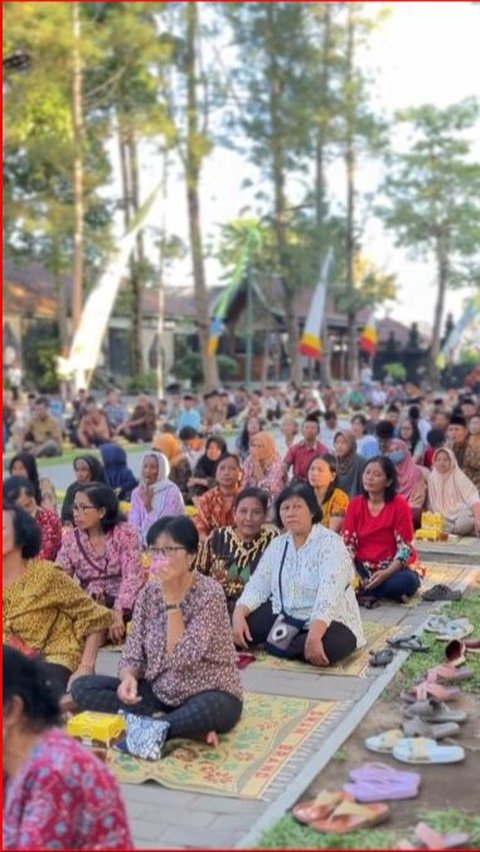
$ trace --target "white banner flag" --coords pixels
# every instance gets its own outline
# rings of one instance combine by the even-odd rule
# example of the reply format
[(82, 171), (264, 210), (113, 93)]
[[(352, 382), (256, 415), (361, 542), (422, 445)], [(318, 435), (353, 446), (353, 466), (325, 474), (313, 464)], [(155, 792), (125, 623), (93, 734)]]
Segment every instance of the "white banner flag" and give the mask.
[(104, 272), (88, 296), (82, 312), (80, 323), (75, 333), (69, 358), (57, 358), (59, 374), (65, 378), (73, 378), (76, 389), (87, 386), (87, 373), (96, 368), (102, 343), (119, 288), (127, 266), (139, 230), (147, 225), (152, 215), (152, 210), (161, 185), (160, 183), (153, 191), (138, 212), (132, 223), (120, 241), (119, 247), (110, 259)]

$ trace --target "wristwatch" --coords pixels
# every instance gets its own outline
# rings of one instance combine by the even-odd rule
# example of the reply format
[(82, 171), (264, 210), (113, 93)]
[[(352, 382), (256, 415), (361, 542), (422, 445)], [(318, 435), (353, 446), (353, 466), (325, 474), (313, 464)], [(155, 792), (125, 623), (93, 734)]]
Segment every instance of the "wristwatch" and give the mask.
[(165, 608), (167, 612), (173, 610), (180, 609), (180, 604), (178, 603), (174, 603), (172, 604), (167, 604), (166, 603)]

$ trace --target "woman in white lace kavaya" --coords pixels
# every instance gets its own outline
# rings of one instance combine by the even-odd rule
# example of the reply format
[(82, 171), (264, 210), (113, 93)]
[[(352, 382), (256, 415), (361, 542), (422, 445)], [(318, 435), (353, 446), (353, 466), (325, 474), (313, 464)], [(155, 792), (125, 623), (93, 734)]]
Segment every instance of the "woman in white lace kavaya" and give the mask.
[(248, 648), (263, 643), (269, 653), (292, 659), (301, 659), (315, 666), (326, 667), (340, 662), (365, 643), (360, 614), (353, 587), (354, 570), (351, 558), (342, 540), (337, 534), (321, 525), (321, 513), (313, 491), (307, 483), (295, 482), (286, 487), (276, 501), (276, 524), (286, 531), (270, 543), (237, 603), (233, 615), (233, 635), (237, 647)]

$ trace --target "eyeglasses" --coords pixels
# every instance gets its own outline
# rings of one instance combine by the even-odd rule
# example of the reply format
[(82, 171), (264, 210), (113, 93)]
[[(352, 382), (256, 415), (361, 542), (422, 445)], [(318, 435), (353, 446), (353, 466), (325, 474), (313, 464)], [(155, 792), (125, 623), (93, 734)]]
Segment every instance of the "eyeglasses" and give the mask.
[(78, 505), (74, 504), (72, 508), (73, 512), (76, 513), (83, 513), (88, 510), (95, 509), (95, 507), (91, 505)]
[(148, 548), (148, 552), (153, 555), (170, 556), (174, 552), (178, 551), (185, 550), (185, 547), (181, 546), (172, 546), (158, 547), (152, 546)]

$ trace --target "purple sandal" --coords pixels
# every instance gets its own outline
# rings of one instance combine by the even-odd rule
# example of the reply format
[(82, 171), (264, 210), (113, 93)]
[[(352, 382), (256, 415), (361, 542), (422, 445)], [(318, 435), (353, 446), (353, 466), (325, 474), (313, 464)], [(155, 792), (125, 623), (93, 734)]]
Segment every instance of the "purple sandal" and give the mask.
[(354, 796), (359, 803), (375, 802), (381, 800), (396, 800), (413, 798), (417, 796), (422, 776), (414, 772), (399, 771), (381, 763), (368, 763), (350, 772), (350, 778), (353, 783), (344, 784), (343, 789)]

